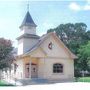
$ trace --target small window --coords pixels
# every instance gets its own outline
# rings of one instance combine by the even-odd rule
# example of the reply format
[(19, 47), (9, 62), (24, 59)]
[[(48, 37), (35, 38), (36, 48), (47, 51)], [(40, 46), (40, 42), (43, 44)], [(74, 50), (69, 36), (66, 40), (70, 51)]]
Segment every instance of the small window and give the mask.
[(57, 63), (53, 65), (53, 73), (63, 73), (63, 65), (58, 63)]

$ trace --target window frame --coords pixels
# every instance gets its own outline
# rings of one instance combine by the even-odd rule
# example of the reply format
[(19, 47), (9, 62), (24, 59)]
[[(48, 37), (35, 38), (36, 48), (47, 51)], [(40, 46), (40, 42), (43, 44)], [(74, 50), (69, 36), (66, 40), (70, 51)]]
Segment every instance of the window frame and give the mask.
[[(64, 71), (64, 65), (60, 63), (54, 63), (53, 66), (53, 74), (62, 74)], [(55, 68), (56, 68), (56, 69), (55, 70)]]

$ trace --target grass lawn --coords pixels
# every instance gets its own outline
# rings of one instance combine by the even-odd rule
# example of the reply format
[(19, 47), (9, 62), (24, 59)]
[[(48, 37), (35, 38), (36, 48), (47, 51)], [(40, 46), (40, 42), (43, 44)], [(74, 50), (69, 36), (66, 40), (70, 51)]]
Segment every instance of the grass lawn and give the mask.
[(77, 81), (78, 82), (90, 82), (90, 77), (79, 77)]
[(9, 84), (4, 81), (0, 80), (0, 86), (14, 86), (11, 84)]

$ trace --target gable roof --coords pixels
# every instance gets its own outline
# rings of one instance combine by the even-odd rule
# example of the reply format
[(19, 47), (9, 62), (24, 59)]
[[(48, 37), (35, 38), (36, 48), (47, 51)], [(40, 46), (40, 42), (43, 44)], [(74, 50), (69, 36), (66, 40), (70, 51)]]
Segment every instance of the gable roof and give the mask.
[(78, 58), (76, 55), (71, 52), (63, 42), (59, 39), (55, 33), (53, 33), (54, 38), (56, 38), (56, 39), (64, 48), (70, 56), (70, 57), (74, 59)]
[(46, 34), (42, 36), (39, 40), (31, 49), (27, 51), (24, 55), (28, 55), (35, 50), (39, 48), (44, 41), (50, 36), (52, 35), (59, 43), (60, 44), (61, 44), (70, 56), (70, 57), (74, 59), (78, 57), (74, 55), (64, 44), (57, 36), (55, 33), (51, 32), (51, 33)]
[(26, 14), (24, 19), (20, 27), (21, 28), (23, 26), (31, 26), (36, 27), (37, 26), (34, 22), (29, 12), (29, 10)]
[(40, 46), (48, 37), (51, 33), (47, 34), (46, 34), (41, 37), (40, 38), (36, 44), (29, 50), (24, 54), (26, 55), (30, 53), (40, 47)]

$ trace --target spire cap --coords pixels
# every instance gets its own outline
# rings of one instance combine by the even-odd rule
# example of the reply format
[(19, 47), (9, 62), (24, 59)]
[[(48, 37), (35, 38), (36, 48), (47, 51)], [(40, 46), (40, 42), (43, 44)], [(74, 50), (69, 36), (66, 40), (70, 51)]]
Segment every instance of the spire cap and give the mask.
[(28, 10), (23, 21), (20, 27), (20, 28), (24, 26), (28, 26), (37, 27), (37, 26), (34, 22)]

